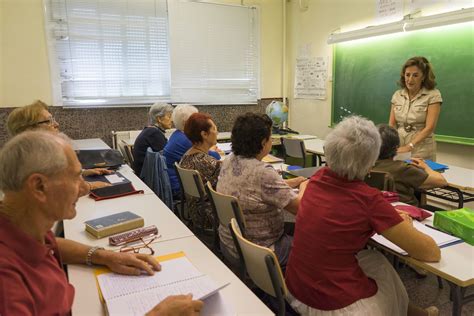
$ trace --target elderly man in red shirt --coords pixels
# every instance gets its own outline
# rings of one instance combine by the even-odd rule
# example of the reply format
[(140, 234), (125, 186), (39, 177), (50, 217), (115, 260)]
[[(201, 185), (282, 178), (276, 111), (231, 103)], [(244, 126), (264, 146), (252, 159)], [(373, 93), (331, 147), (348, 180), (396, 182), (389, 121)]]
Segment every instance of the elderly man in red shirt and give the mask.
[[(0, 315), (70, 315), (74, 294), (74, 288), (68, 281), (61, 264), (82, 263), (104, 265), (118, 273), (137, 275), (144, 271), (150, 275), (161, 268), (159, 264), (152, 256), (141, 254), (118, 253), (95, 247), (90, 247), (67, 239), (55, 238), (50, 229), (55, 221), (74, 218), (76, 214), (76, 203), (79, 197), (89, 191), (81, 175), (81, 166), (66, 136), (37, 131), (23, 133), (11, 139), (0, 151), (0, 188), (4, 193), (4, 199), (0, 206), (0, 290)], [(149, 314), (170, 315), (194, 315), (199, 312), (203, 302), (192, 300), (191, 296), (174, 296), (164, 300), (153, 309)]]

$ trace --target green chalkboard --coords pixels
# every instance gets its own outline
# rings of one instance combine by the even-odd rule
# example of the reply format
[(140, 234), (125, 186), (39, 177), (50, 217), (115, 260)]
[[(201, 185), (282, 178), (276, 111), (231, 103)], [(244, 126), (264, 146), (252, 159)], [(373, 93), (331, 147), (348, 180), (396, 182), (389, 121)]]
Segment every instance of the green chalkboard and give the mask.
[(413, 56), (425, 56), (432, 63), (436, 77), (437, 87), (441, 92), (443, 100), (440, 117), (435, 133), (438, 140), (442, 141), (474, 145), (474, 23), (466, 23), (456, 25), (396, 34), (336, 44), (334, 48), (332, 124), (339, 122), (343, 117), (353, 114), (357, 114), (370, 118), (376, 123), (387, 123), (389, 118), (391, 96), (400, 87), (396, 84), (399, 79), (401, 67), (406, 60)]

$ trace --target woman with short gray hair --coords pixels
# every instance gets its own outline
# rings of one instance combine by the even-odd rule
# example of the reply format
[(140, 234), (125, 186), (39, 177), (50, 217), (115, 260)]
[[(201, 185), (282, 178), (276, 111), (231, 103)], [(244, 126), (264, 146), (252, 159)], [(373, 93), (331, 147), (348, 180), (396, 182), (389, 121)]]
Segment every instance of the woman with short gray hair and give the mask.
[(148, 147), (151, 147), (153, 151), (157, 152), (163, 150), (167, 142), (165, 135), (166, 129), (171, 129), (173, 122), (171, 117), (173, 112), (173, 107), (166, 103), (155, 103), (150, 107), (149, 113), (150, 125), (144, 128), (135, 141), (133, 151), (134, 160), (133, 167), (135, 173), (139, 176), (141, 172), (143, 165), (146, 153)]
[(404, 250), (413, 258), (423, 261), (436, 262), (440, 260), (440, 251), (434, 240), (414, 228), (410, 217), (403, 213), (398, 213), (396, 209), (384, 199), (380, 191), (367, 185), (362, 181), (377, 159), (381, 144), (380, 136), (373, 122), (359, 116), (351, 116), (340, 122), (326, 138), (325, 151), (327, 166), (320, 169), (312, 176), (300, 204), (296, 220), (293, 246), (287, 267), (285, 280), (289, 290), (288, 299), (294, 309), (302, 315), (431, 315), (432, 308), (428, 311), (409, 304), (407, 292), (398, 275), (386, 258), (377, 251), (364, 249), (373, 234), (380, 234)]

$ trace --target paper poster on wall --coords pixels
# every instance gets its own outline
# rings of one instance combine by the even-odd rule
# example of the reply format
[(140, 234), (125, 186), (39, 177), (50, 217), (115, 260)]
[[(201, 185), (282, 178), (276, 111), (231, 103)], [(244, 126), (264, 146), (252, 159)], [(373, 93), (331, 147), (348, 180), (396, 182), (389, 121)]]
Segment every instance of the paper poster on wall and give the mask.
[(401, 20), (403, 17), (403, 0), (376, 0), (376, 20), (377, 24), (381, 24), (388, 23)]
[(313, 99), (325, 100), (326, 96), (327, 62), (327, 58), (321, 57), (301, 57), (296, 59), (295, 79), (294, 98)]

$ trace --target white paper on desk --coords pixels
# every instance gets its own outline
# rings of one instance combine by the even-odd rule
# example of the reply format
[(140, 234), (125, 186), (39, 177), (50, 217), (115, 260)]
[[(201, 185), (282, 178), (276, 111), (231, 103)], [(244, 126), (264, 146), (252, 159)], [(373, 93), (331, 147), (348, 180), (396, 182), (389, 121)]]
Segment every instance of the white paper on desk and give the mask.
[(206, 275), (201, 276), (196, 278), (188, 279), (182, 282), (169, 284), (161, 287), (158, 289), (152, 289), (126, 296), (117, 297), (106, 302), (109, 315), (144, 315), (160, 302), (170, 295), (186, 295), (192, 292), (193, 296), (193, 299), (200, 299), (203, 297), (208, 297), (219, 290), (222, 286), (220, 287)]
[(186, 257), (180, 257), (174, 259), (161, 262), (162, 270), (156, 273), (152, 276), (145, 275), (137, 276), (129, 276), (112, 273), (102, 274), (98, 276), (98, 280), (103, 297), (104, 297), (109, 315), (143, 315), (164, 299), (170, 295), (193, 294), (193, 298), (197, 299), (204, 298), (218, 291), (228, 284), (221, 284), (219, 287), (211, 278), (197, 270)]
[[(459, 238), (452, 236), (431, 228), (426, 226), (420, 222), (414, 221), (413, 224), (416, 229), (421, 232), (433, 238), (437, 245), (440, 247), (447, 244), (455, 242), (460, 240)], [(371, 238), (378, 243), (398, 253), (403, 255), (407, 255), (407, 252), (402, 249), (381, 235), (375, 235)]]
[(105, 300), (112, 299), (121, 296), (139, 292), (145, 290), (159, 286), (163, 286), (169, 284), (197, 277), (204, 275), (193, 266), (191, 262), (185, 257), (182, 257), (161, 262), (161, 270), (152, 276), (147, 275), (133, 276), (122, 275), (113, 273), (99, 274), (98, 279), (102, 294)]
[(225, 153), (226, 153), (226, 154), (231, 152), (232, 151), (231, 146), (232, 143), (230, 142), (226, 142), (224, 143), (217, 143), (216, 146)]
[(105, 177), (109, 183), (113, 184), (118, 183), (124, 182), (125, 180), (124, 178), (117, 176), (119, 175), (113, 174), (109, 174), (111, 175), (105, 175)]
[(319, 138), (313, 135), (306, 135), (296, 134), (298, 135), (293, 135), (290, 137), (288, 138), (302, 140), (316, 139)]

